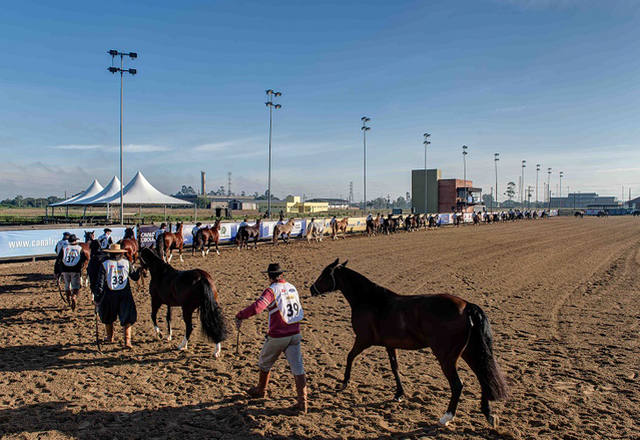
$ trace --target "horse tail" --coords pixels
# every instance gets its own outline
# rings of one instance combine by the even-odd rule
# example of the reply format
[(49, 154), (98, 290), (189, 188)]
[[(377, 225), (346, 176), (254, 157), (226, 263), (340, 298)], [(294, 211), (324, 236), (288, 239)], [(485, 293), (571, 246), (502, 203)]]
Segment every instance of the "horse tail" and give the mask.
[(496, 362), (493, 352), (493, 339), (490, 324), (486, 315), (480, 307), (472, 303), (468, 303), (465, 309), (471, 323), (470, 338), (464, 353), (463, 357), (475, 373), (480, 383), (483, 396), (490, 400), (502, 400), (507, 398), (508, 394), (508, 388), (504, 376)]
[(227, 335), (227, 330), (224, 318), (220, 307), (215, 298), (213, 290), (210, 283), (207, 279), (202, 279), (200, 283), (202, 287), (202, 298), (200, 308), (200, 319), (202, 326), (202, 333), (211, 341), (215, 343), (219, 343), (226, 339)]
[(161, 258), (164, 258), (165, 250), (165, 237), (164, 233), (160, 234), (156, 240), (156, 249)]

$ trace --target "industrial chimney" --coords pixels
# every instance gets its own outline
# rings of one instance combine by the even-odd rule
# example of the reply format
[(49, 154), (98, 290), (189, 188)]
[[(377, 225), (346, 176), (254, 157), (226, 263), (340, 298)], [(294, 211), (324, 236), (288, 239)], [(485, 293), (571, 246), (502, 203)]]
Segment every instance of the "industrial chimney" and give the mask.
[(201, 195), (206, 195), (206, 175), (205, 171), (201, 171)]

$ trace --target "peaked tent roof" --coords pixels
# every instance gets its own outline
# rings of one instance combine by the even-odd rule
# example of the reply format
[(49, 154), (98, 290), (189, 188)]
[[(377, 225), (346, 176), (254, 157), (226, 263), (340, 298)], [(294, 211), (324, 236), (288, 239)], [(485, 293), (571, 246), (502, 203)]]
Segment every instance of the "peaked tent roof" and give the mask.
[[(191, 205), (193, 203), (163, 194), (149, 183), (139, 170), (134, 177), (123, 189), (123, 200), (124, 204), (133, 205)], [(120, 191), (109, 197), (105, 197), (91, 201), (91, 205), (119, 203), (120, 199)]]
[(87, 197), (91, 197), (97, 194), (104, 189), (97, 179), (94, 179), (87, 189), (83, 191), (75, 196), (63, 201), (51, 204), (48, 206), (62, 206), (71, 205), (77, 200)]
[(94, 201), (98, 200), (102, 198), (107, 198), (112, 196), (115, 194), (119, 194), (120, 190), (120, 181), (115, 175), (104, 189), (98, 193), (92, 196), (86, 196), (79, 198), (75, 199), (71, 204), (78, 205), (92, 205)]

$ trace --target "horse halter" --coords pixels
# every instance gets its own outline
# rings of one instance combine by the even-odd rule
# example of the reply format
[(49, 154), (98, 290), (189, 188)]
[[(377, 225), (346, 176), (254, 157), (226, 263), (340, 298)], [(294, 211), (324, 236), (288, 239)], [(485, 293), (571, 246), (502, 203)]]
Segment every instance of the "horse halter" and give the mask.
[[(337, 290), (337, 281), (336, 283), (334, 272), (337, 266), (331, 269), (330, 275), (333, 282), (333, 286), (331, 289), (327, 290), (327, 292), (331, 292)], [(318, 288), (314, 285), (317, 283), (313, 283), (310, 289), (312, 292), (312, 294), (315, 290), (315, 294), (318, 295), (322, 294), (324, 292), (320, 292)]]

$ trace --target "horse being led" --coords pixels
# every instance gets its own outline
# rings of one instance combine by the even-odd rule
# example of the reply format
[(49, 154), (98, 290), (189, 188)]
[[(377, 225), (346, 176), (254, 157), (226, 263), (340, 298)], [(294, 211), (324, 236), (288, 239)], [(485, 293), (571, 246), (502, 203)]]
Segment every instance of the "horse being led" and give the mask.
[[(200, 228), (194, 238), (193, 250), (198, 249), (201, 251), (203, 257), (209, 254), (210, 248), (212, 243), (214, 244), (217, 255), (220, 255), (219, 248), (218, 246), (219, 242), (221, 224), (221, 220), (217, 219), (212, 227), (204, 228)], [(206, 253), (204, 248), (206, 244), (207, 248)]]
[(236, 242), (238, 246), (238, 249), (242, 249), (244, 247), (248, 248), (248, 243), (251, 238), (255, 239), (254, 240), (254, 248), (257, 248), (257, 243), (260, 237), (260, 225), (262, 219), (258, 218), (254, 226), (242, 226), (238, 231), (236, 235)]
[(395, 400), (402, 400), (404, 393), (398, 372), (396, 349), (417, 350), (430, 347), (438, 360), (451, 388), (451, 397), (447, 410), (439, 422), (445, 426), (454, 418), (463, 385), (458, 375), (456, 364), (461, 356), (479, 379), (481, 390), (481, 409), (490, 425), (497, 426), (497, 417), (492, 414), (489, 401), (507, 398), (507, 385), (494, 357), (490, 324), (483, 310), (478, 306), (455, 296), (445, 294), (433, 295), (399, 295), (369, 280), (362, 275), (346, 267), (347, 262), (340, 264), (338, 258), (324, 269), (310, 289), (313, 296), (333, 291), (340, 290), (351, 306), (351, 321), (355, 336), (354, 346), (348, 355), (344, 379), (340, 389), (346, 388), (350, 378), (352, 364), (356, 356), (371, 346), (382, 346), (386, 348), (396, 383)]
[(346, 234), (348, 225), (348, 218), (346, 217), (341, 220), (337, 220), (333, 223), (332, 228), (332, 239), (335, 240), (337, 239), (339, 233), (342, 232), (342, 239), (346, 238)]
[(324, 234), (325, 228), (324, 223), (316, 223), (313, 217), (306, 229), (306, 237), (308, 244), (313, 238), (317, 242), (321, 242)]
[(276, 245), (278, 244), (278, 239), (281, 238), (285, 243), (289, 242), (290, 235), (295, 223), (293, 218), (290, 218), (287, 223), (283, 224), (279, 224), (275, 225), (273, 232), (272, 239), (273, 244)]
[[(78, 244), (81, 248), (82, 252), (85, 256), (85, 261), (81, 269), (80, 276), (80, 284), (85, 287), (89, 286), (89, 280), (88, 275), (86, 271), (88, 263), (90, 259), (91, 253), (91, 243), (95, 240), (94, 235), (95, 231), (84, 231), (84, 242), (78, 242)], [(86, 276), (82, 277), (83, 272)]]
[(221, 349), (221, 342), (226, 339), (226, 326), (218, 300), (218, 293), (212, 278), (208, 273), (203, 270), (198, 269), (179, 271), (163, 261), (151, 248), (143, 248), (140, 255), (141, 266), (150, 271), (151, 279), (149, 286), (149, 292), (151, 296), (151, 317), (156, 335), (162, 339), (162, 335), (156, 320), (158, 310), (163, 304), (168, 306), (166, 316), (168, 332), (167, 339), (172, 340), (171, 319), (171, 306), (181, 306), (186, 330), (184, 338), (178, 347), (179, 350), (186, 350), (193, 328), (192, 317), (194, 310), (199, 308), (200, 319), (203, 335), (216, 344), (214, 356), (219, 357)]
[(136, 240), (133, 228), (127, 227), (124, 234), (124, 238), (119, 241), (121, 248), (126, 250), (125, 256), (130, 263), (134, 264), (138, 258), (139, 248), (137, 240)]
[[(178, 249), (180, 261), (183, 262), (182, 254), (184, 243), (182, 231), (183, 231), (183, 223), (179, 221), (176, 225), (176, 232), (174, 233), (170, 232), (170, 226), (168, 231), (163, 233), (158, 237), (156, 245), (158, 252), (165, 262), (170, 262), (173, 249)], [(167, 256), (167, 251), (169, 255)]]

